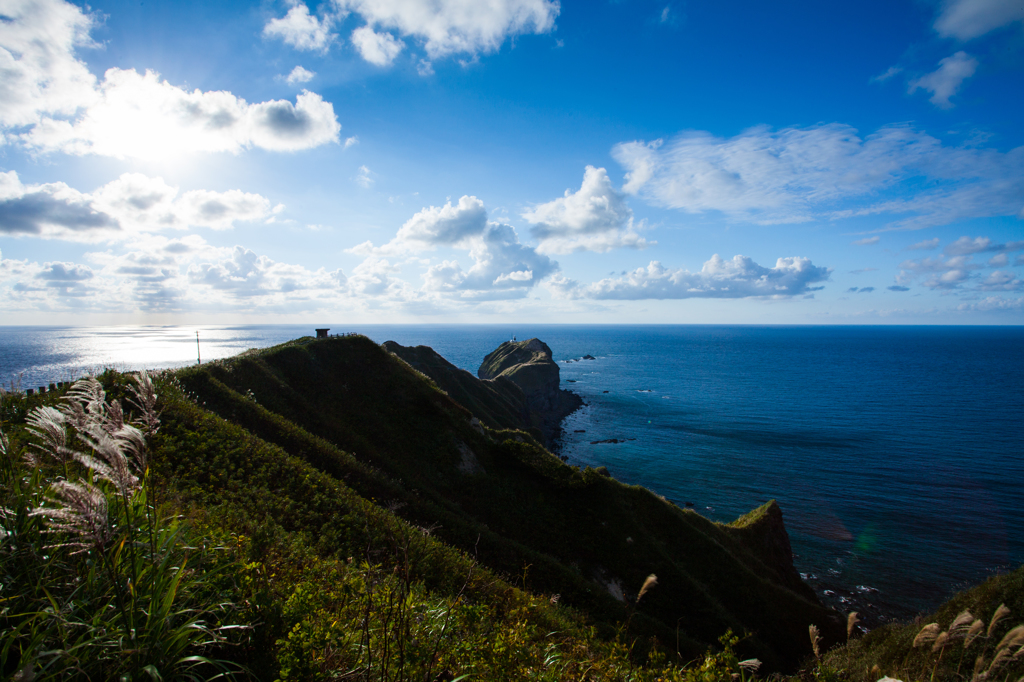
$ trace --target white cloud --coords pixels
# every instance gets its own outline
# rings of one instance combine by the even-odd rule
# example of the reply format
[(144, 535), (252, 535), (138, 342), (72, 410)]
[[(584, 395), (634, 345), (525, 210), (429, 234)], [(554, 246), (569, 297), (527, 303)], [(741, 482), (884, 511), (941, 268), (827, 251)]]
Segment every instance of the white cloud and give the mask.
[(366, 259), (355, 268), (348, 280), (349, 286), (354, 294), (365, 296), (378, 297), (386, 296), (391, 297), (400, 297), (407, 287), (406, 283), (396, 277), (400, 272), (400, 267), (391, 264), (388, 260), (375, 257), (371, 257)]
[(313, 271), (298, 265), (280, 263), (240, 246), (232, 248), (213, 248), (195, 234), (172, 240), (159, 235), (139, 235), (127, 252), (116, 253), (109, 250), (85, 254), (90, 264), (63, 262), (34, 263), (27, 261), (0, 260), (0, 310), (88, 310), (126, 313), (134, 311), (267, 310), (290, 312), (333, 305), (349, 296), (347, 278), (341, 270), (329, 271), (323, 268)]
[(89, 105), (95, 98), (95, 78), (74, 53), (76, 47), (90, 46), (92, 42), (88, 34), (94, 22), (75, 5), (59, 0), (12, 1), (8, 0), (0, 11), (4, 18), (0, 22), (0, 127), (31, 125), (36, 122), (41, 111), (71, 116), (79, 107)]
[(1017, 22), (1024, 21), (1024, 4), (1010, 0), (945, 0), (942, 10), (936, 20), (934, 26), (937, 32), (944, 37), (953, 37), (964, 41), (976, 38), (1000, 27)]
[(264, 220), (273, 214), (269, 200), (259, 195), (235, 190), (220, 192), (193, 190), (178, 196), (179, 190), (165, 183), (162, 178), (151, 178), (137, 173), (127, 173), (87, 195), (61, 183), (24, 186), (14, 172), (0, 173), (0, 234), (86, 242), (118, 241), (132, 238), (140, 233), (199, 226), (222, 230), (233, 227), (235, 223)]
[(566, 189), (564, 197), (540, 205), (522, 214), (524, 218), (534, 224), (530, 234), (540, 242), (537, 250), (542, 253), (561, 254), (582, 251), (604, 252), (621, 247), (642, 248), (649, 245), (633, 228), (632, 213), (621, 194), (614, 189), (605, 169), (587, 166), (580, 190), (574, 193)]
[(95, 275), (94, 271), (85, 265), (68, 262), (55, 261), (55, 262), (36, 263), (22, 262), (19, 268), (8, 270), (0, 267), (0, 281), (10, 278), (15, 280), (7, 293), (14, 300), (52, 301), (61, 305), (81, 306), (83, 300), (96, 294), (103, 284), (94, 281)]
[(976, 312), (974, 311), (989, 312), (1018, 311), (1024, 310), (1024, 298), (1008, 299), (996, 296), (990, 296), (973, 303), (965, 303), (958, 306), (958, 310), (966, 312)]
[(450, 201), (443, 206), (424, 208), (403, 224), (393, 239), (375, 251), (386, 254), (398, 254), (412, 252), (424, 249), (432, 249), (442, 246), (468, 246), (469, 241), (482, 235), (487, 226), (487, 212), (482, 201), (472, 196), (463, 196), (454, 207)]
[(153, 178), (137, 173), (125, 173), (115, 180), (99, 188), (92, 193), (92, 207), (116, 218), (119, 224), (130, 226), (136, 231), (152, 231), (166, 229), (182, 229), (186, 227), (177, 214), (175, 204), (178, 193), (178, 188), (170, 186), (160, 177)]
[(1024, 282), (1020, 279), (1012, 272), (996, 270), (989, 274), (979, 285), (979, 290), (986, 291), (1024, 291)]
[(253, 104), (224, 91), (186, 91), (161, 80), (154, 71), (139, 74), (133, 70), (109, 69), (98, 91), (99, 99), (86, 109), (78, 120), (71, 122), (47, 117), (21, 138), (27, 145), (43, 151), (58, 151), (78, 155), (93, 154), (123, 158), (157, 159), (198, 152), (239, 152), (251, 146), (276, 151), (297, 151), (336, 141), (341, 127), (337, 122), (332, 105), (313, 92), (303, 91), (293, 104), (282, 99)]
[(359, 167), (357, 175), (354, 180), (360, 186), (367, 189), (374, 185), (376, 174), (366, 166), (363, 165)]
[(314, 51), (326, 51), (337, 36), (330, 33), (332, 18), (328, 16), (321, 19), (310, 14), (307, 6), (301, 2), (296, 2), (284, 17), (271, 19), (264, 27), (263, 35), (267, 37), (278, 38), (299, 50)]
[(315, 72), (309, 71), (300, 65), (296, 65), (293, 69), (285, 78), (286, 82), (290, 84), (294, 84), (307, 83), (315, 77)]
[(957, 93), (963, 81), (974, 74), (978, 66), (978, 60), (964, 51), (960, 51), (941, 60), (937, 70), (912, 81), (909, 85), (908, 92), (912, 94), (918, 89), (924, 89), (932, 93), (929, 101), (941, 108), (951, 108), (953, 105), (950, 98)]
[(1024, 192), (1024, 146), (1004, 153), (994, 149), (944, 146), (939, 140), (905, 125), (885, 127), (862, 139), (853, 128), (838, 123), (775, 131), (760, 126), (730, 138), (719, 138), (704, 132), (688, 132), (666, 142), (633, 141), (616, 145), (611, 152), (627, 171), (624, 191), (639, 195), (652, 204), (698, 214), (717, 210), (732, 219), (766, 224), (845, 219), (878, 214), (904, 214), (905, 218), (889, 225), (889, 229), (917, 229), (975, 217), (1016, 215)]
[(937, 248), (940, 243), (940, 239), (938, 237), (916, 243), (908, 248), (908, 250), (929, 250)]
[(892, 66), (882, 73), (869, 79), (869, 82), (885, 82), (902, 72), (902, 67)]
[(121, 233), (121, 225), (115, 217), (93, 206), (91, 197), (76, 190), (63, 183), (50, 183), (26, 186), (22, 185), (15, 171), (0, 174), (0, 234), (8, 236), (29, 236), (66, 239), (74, 241), (93, 241), (115, 238)]
[(877, 243), (880, 241), (880, 237), (878, 235), (854, 241), (852, 244), (857, 245), (872, 245)]
[(1019, 241), (1009, 242), (1005, 244), (995, 243), (988, 237), (977, 237), (973, 239), (963, 236), (951, 243), (944, 248), (944, 254), (953, 256), (989, 252), (1008, 253), (1016, 251), (1024, 250), (1024, 241)]
[(1005, 267), (1009, 265), (1009, 256), (1005, 253), (1001, 253), (994, 256), (988, 260), (987, 265), (991, 267)]
[(397, 31), (401, 35), (422, 41), (430, 59), (461, 53), (473, 55), (497, 51), (507, 37), (530, 33), (542, 34), (553, 30), (555, 20), (560, 10), (558, 2), (553, 0), (490, 0), (483, 2), (476, 0), (333, 0), (340, 11), (351, 11), (359, 13), (371, 27)]
[(727, 261), (716, 254), (697, 273), (686, 270), (666, 268), (659, 261), (653, 261), (645, 268), (639, 268), (621, 277), (604, 279), (575, 291), (575, 296), (597, 299), (639, 300), (644, 299), (731, 298), (765, 297), (783, 298), (815, 291), (823, 287), (809, 286), (829, 280), (830, 269), (813, 265), (809, 259), (798, 257), (779, 258), (774, 268), (766, 268), (757, 264), (747, 257), (738, 255)]
[(259, 195), (235, 190), (216, 192), (205, 190), (193, 190), (185, 193), (176, 203), (177, 212), (181, 220), (191, 225), (207, 227), (218, 230), (232, 229), (235, 222), (253, 222), (266, 218), (271, 212), (271, 204), (266, 198)]
[(387, 32), (375, 32), (370, 26), (364, 26), (354, 30), (351, 37), (352, 42), (358, 50), (363, 59), (378, 66), (389, 66), (394, 60), (404, 47), (404, 43)]
[(20, 1), (8, 0), (4, 5), (0, 36), (0, 141), (4, 129), (15, 129), (6, 136), (37, 151), (103, 155), (124, 158), (159, 159), (197, 152), (237, 152), (253, 146), (276, 151), (295, 151), (337, 141), (340, 128), (331, 105), (318, 95), (303, 90), (294, 103), (278, 100), (250, 104), (227, 91), (188, 91), (170, 84), (151, 71), (141, 74), (132, 69), (110, 68), (99, 83), (75, 53), (76, 48), (92, 45), (89, 36), (93, 21), (74, 5), (58, 0)]
[(403, 224), (393, 239), (379, 248), (367, 242), (347, 251), (368, 256), (367, 262), (378, 263), (381, 255), (398, 255), (442, 248), (453, 248), (469, 252), (473, 265), (466, 271), (457, 260), (444, 260), (429, 267), (424, 276), (424, 290), (475, 300), (520, 297), (530, 288), (558, 270), (558, 264), (531, 247), (521, 244), (515, 228), (510, 225), (489, 221), (483, 202), (473, 196), (464, 196), (454, 205), (449, 201), (444, 206), (424, 208)]
[[(945, 246), (942, 255), (933, 258), (913, 259), (901, 263), (897, 282), (905, 286), (919, 277), (924, 275), (923, 285), (934, 290), (947, 290), (960, 289), (971, 281), (977, 282), (975, 289), (983, 291), (998, 290), (1018, 290), (1021, 284), (1012, 273), (996, 271), (980, 282), (975, 272), (985, 267), (1004, 267), (1009, 261), (1007, 254), (1024, 250), (1024, 241), (996, 243), (987, 237), (970, 238), (965, 236)], [(993, 253), (998, 254), (983, 265), (973, 261), (974, 254)], [(925, 243), (929, 249), (937, 246), (937, 239)]]
[(957, 256), (948, 259), (942, 256), (905, 261), (900, 265), (901, 271), (897, 277), (897, 282), (902, 285), (910, 284), (918, 276), (928, 276), (923, 283), (926, 287), (937, 290), (945, 290), (958, 288), (971, 278), (971, 271), (980, 268), (977, 264), (973, 263), (970, 256)]
[(313, 272), (301, 266), (277, 262), (264, 255), (258, 255), (254, 252), (241, 246), (235, 246), (228, 257), (215, 262), (194, 263), (187, 269), (187, 278), (190, 286), (206, 287), (217, 292), (223, 292), (230, 298), (263, 298), (265, 303), (274, 302), (281, 304), (293, 301), (300, 305), (304, 294), (323, 289), (337, 295), (346, 287), (348, 279), (340, 269), (329, 272), (322, 268)]
[(425, 77), (434, 75), (435, 73), (433, 66), (431, 62), (420, 58), (416, 68), (419, 75)]
[(558, 264), (530, 247), (521, 244), (514, 228), (510, 225), (491, 222), (487, 224), (482, 234), (473, 240), (469, 255), (475, 263), (465, 272), (456, 261), (447, 261), (429, 268), (424, 278), (426, 290), (445, 292), (462, 292), (463, 297), (473, 297), (482, 292), (498, 293), (502, 298), (510, 293), (515, 296), (524, 295), (526, 290), (558, 270)]
[(359, 144), (359, 140), (358, 136), (353, 136), (345, 139), (343, 146), (344, 149), (347, 149), (355, 145)]

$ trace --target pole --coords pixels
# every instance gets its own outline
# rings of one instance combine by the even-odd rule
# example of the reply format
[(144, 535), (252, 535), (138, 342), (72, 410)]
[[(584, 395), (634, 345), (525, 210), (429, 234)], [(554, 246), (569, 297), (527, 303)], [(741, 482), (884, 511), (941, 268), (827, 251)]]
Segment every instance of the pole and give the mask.
[(199, 333), (200, 332), (196, 331), (197, 349), (197, 364), (201, 364), (201, 358), (199, 340)]

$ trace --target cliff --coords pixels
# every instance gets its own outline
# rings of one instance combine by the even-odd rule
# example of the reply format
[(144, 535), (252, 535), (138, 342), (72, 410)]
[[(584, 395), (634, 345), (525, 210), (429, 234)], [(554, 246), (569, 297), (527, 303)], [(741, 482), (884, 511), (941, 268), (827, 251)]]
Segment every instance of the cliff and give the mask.
[(560, 388), (560, 374), (558, 366), (553, 360), (550, 348), (538, 339), (534, 338), (520, 342), (504, 342), (494, 351), (485, 357), (478, 371), (478, 377), (485, 382), (491, 382), (500, 387), (509, 381), (521, 390), (525, 398), (526, 416), (529, 426), (540, 430), (544, 437), (544, 442), (550, 445), (558, 436), (562, 419), (582, 405), (582, 400), (578, 395)]
[(391, 341), (384, 342), (383, 348), (399, 357), (415, 369), (428, 377), (457, 402), (468, 409), (488, 427), (498, 429), (516, 429), (528, 432), (548, 448), (552, 447), (561, 431), (560, 422), (583, 403), (576, 394), (560, 389), (559, 367), (552, 359), (550, 349), (537, 338), (518, 343), (505, 342), (485, 358), (478, 372), (480, 379), (454, 366), (427, 346), (406, 347)]
[[(394, 354), (433, 381), (436, 385), (490, 428), (530, 430), (530, 422), (525, 396), (520, 388), (510, 381), (485, 382), (450, 363), (428, 346), (405, 347), (393, 341), (386, 341), (381, 347)], [(544, 440), (543, 435), (537, 430), (533, 435), (540, 441)]]

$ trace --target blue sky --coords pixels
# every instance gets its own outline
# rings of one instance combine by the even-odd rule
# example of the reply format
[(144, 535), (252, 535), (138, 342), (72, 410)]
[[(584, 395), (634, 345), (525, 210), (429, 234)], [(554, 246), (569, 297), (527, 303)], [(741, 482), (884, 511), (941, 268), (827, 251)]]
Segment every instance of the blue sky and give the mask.
[(871, 3), (488, 0), (340, 0), (243, 3), (96, 2), (87, 6), (56, 0), (0, 0), (0, 324), (121, 324), (307, 322), (565, 322), (872, 324), (1022, 324), (1024, 316), (1024, 8), (1018, 0), (964, 0)]

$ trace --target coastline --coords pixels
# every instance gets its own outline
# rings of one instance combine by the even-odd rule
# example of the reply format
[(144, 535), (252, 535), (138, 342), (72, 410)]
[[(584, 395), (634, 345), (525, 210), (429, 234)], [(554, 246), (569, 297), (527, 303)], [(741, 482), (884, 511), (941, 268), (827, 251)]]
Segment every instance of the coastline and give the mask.
[[(801, 571), (820, 576), (823, 589), (871, 587), (869, 604), (907, 604), (907, 613), (927, 612), (961, 587), (982, 581), (997, 567), (1017, 565), (1024, 556), (1024, 535), (1012, 519), (1024, 517), (1018, 491), (1024, 479), (1012, 405), (1024, 403), (1021, 349), (1024, 330), (963, 328), (807, 328), (720, 326), (659, 327), (559, 326), (518, 329), (521, 338), (532, 331), (551, 344), (556, 361), (593, 354), (597, 362), (560, 364), (562, 382), (589, 403), (563, 421), (562, 455), (581, 466), (605, 466), (618, 478), (645, 486), (682, 504), (690, 500), (716, 521), (729, 522), (772, 497), (780, 500)], [(458, 366), (475, 370), (486, 353), (508, 336), (505, 326), (369, 326), (375, 340), (430, 345)], [(203, 358), (213, 358), (218, 344), (230, 355), (300, 330), (309, 335), (314, 325), (280, 326), (203, 329)], [(194, 329), (129, 328), (122, 345), (141, 355), (176, 347), (183, 364), (194, 364)], [(115, 348), (123, 327), (95, 333), (68, 329), (64, 338), (40, 332), (43, 342), (58, 344), (63, 357)], [(638, 440), (614, 444), (590, 445), (610, 438)], [(49, 364), (60, 366), (60, 356), (51, 353)], [(336, 332), (358, 326), (336, 325)], [(828, 569), (842, 571), (836, 581)]]

